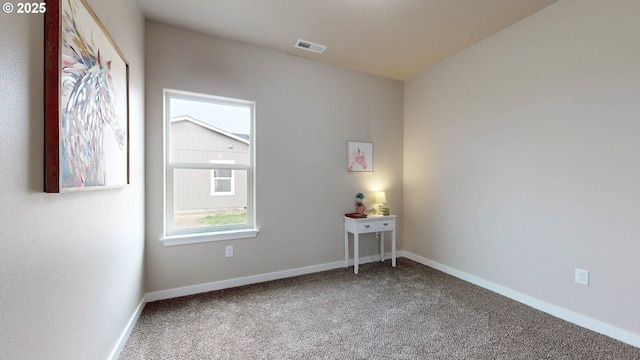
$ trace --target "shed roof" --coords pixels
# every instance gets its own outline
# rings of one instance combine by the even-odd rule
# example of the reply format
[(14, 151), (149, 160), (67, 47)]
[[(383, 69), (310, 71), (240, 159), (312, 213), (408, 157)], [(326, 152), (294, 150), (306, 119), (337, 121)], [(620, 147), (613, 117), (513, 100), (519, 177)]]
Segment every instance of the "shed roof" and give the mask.
[(223, 135), (246, 144), (250, 143), (249, 139), (249, 135), (243, 134), (234, 134), (194, 118), (186, 115), (180, 115), (182, 116), (177, 116), (170, 119), (171, 123), (187, 121)]

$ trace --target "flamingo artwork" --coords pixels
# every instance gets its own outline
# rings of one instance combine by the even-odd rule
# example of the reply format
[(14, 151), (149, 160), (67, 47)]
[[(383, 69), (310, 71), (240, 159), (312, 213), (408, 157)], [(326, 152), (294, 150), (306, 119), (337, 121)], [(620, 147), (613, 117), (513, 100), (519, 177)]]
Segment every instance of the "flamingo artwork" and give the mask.
[(118, 149), (122, 152), (126, 152), (127, 133), (123, 121), (123, 115), (119, 113), (116, 104), (116, 94), (111, 74), (112, 61), (106, 58), (99, 48), (94, 45), (94, 34), (82, 32), (72, 0), (68, 0), (68, 9), (63, 12), (62, 21), (62, 30), (64, 38), (61, 72), (61, 87), (60, 152), (60, 186), (68, 187), (105, 186), (107, 182), (105, 145), (106, 133), (111, 132), (108, 138), (110, 148)]

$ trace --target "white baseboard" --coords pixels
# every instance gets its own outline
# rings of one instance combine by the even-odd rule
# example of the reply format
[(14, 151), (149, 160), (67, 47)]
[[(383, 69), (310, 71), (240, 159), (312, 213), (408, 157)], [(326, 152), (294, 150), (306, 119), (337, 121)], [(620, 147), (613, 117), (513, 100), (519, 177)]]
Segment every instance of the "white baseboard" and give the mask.
[(129, 337), (133, 330), (138, 320), (147, 301), (146, 301), (145, 297), (143, 297), (126, 326), (123, 332), (118, 340), (114, 349), (108, 358), (110, 360), (117, 360), (125, 346)]
[(640, 335), (602, 322), (589, 317), (546, 302), (467, 273), (406, 251), (402, 251), (402, 256), (422, 264), (433, 268), (507, 297), (524, 304), (559, 318), (618, 340), (636, 347), (640, 347)]
[[(397, 251), (397, 258), (404, 257), (430, 267), (502, 295), (529, 306), (554, 316), (637, 347), (640, 347), (640, 335), (610, 325), (546, 302), (467, 273), (406, 251)], [(344, 261), (329, 263), (256, 275), (195, 285), (147, 293), (136, 309), (110, 357), (109, 360), (117, 360), (129, 337), (144, 307), (147, 302), (162, 300), (212, 291), (264, 282), (335, 269), (344, 267)], [(363, 264), (380, 261), (379, 256), (374, 255), (359, 258), (359, 264)], [(388, 252), (385, 256), (385, 260), (389, 260), (391, 256)], [(354, 265), (351, 258), (348, 263), (349, 268)]]
[[(287, 278), (302, 275), (336, 269), (344, 267), (344, 261), (335, 262), (275, 272), (219, 281), (153, 292), (146, 293), (135, 311), (108, 359), (113, 360), (117, 360), (137, 322), (146, 303), (154, 301), (163, 300), (184, 296), (246, 285)], [(365, 264), (380, 260), (379, 256), (368, 256), (359, 258), (359, 264)], [(348, 266), (353, 266), (353, 260), (349, 260)], [(390, 259), (390, 254), (386, 254), (384, 259)], [(399, 258), (402, 252), (397, 252)]]
[(311, 266), (250, 276), (201, 284), (171, 289), (158, 291), (147, 293), (146, 298), (147, 302), (169, 299), (178, 297), (191, 295), (218, 290), (274, 280), (296, 276), (338, 268), (343, 266), (344, 262), (337, 262)]
[[(362, 257), (359, 258), (359, 265), (376, 262), (380, 262), (380, 255), (378, 254)], [(386, 261), (391, 260), (391, 253), (389, 252), (384, 254), (384, 260)], [(350, 267), (354, 265), (354, 261), (351, 257), (348, 261), (348, 266)], [(396, 254), (396, 258), (402, 257), (402, 251), (397, 251)], [(340, 263), (343, 264), (343, 262)]]
[[(313, 273), (335, 269), (344, 267), (344, 261), (322, 264), (299, 268), (256, 275), (195, 285), (147, 293), (145, 298), (147, 302), (162, 300), (191, 295), (212, 291), (253, 284)], [(359, 258), (359, 265), (379, 261), (381, 260), (379, 256), (373, 255)], [(385, 254), (385, 261), (391, 258), (390, 254)], [(350, 258), (348, 266), (353, 266), (353, 260)]]

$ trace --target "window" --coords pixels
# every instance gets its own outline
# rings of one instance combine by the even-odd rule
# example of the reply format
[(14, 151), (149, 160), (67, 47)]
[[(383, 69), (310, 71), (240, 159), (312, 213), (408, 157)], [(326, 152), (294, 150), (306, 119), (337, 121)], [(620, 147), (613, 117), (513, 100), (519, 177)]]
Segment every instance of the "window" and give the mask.
[[(223, 196), (227, 195), (231, 196), (235, 195), (235, 191), (234, 170), (228, 169), (215, 169), (211, 171), (212, 178), (211, 181), (211, 196)], [(222, 160), (216, 161), (212, 159), (211, 163), (233, 163), (233, 160), (227, 160), (229, 161)]]
[(255, 225), (255, 125), (255, 104), (251, 101), (232, 99), (172, 90), (164, 90), (165, 110), (165, 234), (161, 240), (166, 245), (173, 245), (256, 236), (258, 231)]

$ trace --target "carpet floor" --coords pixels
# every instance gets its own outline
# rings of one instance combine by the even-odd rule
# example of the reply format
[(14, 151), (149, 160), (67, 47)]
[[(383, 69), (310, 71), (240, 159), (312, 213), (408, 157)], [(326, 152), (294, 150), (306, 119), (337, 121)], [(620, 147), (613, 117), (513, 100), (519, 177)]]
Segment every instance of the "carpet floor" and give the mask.
[(640, 349), (575, 325), (441, 272), (400, 257), (396, 268), (392, 268), (389, 261), (361, 265), (359, 274), (354, 276), (352, 267), (161, 301), (147, 303), (120, 357), (121, 360), (214, 359), (517, 359), (640, 359)]

